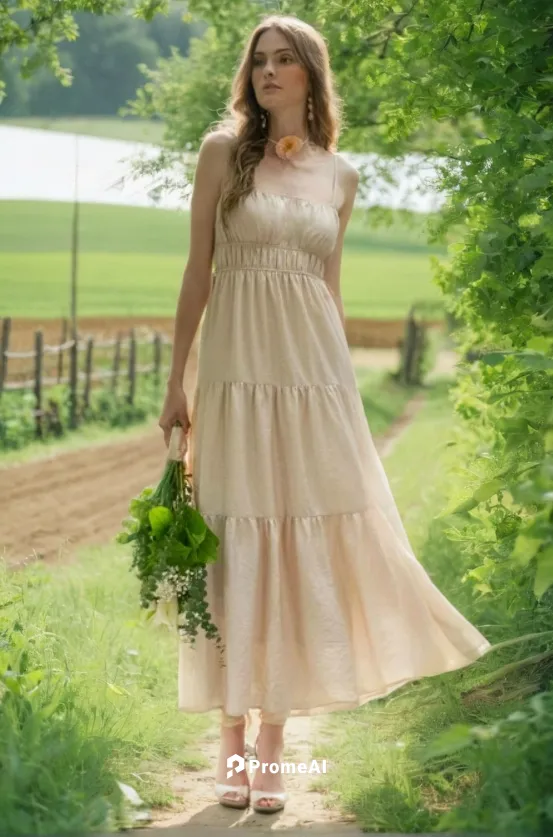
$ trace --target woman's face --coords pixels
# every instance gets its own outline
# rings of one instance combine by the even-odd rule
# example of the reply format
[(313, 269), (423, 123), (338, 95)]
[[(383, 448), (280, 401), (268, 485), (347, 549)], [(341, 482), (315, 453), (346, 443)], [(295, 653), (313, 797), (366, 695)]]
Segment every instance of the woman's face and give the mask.
[[(260, 36), (254, 50), (252, 68), (252, 83), (257, 100), (260, 106), (269, 111), (276, 109), (280, 106), (303, 105), (306, 99), (308, 90), (308, 76), (307, 72), (297, 59), (289, 43), (283, 34), (276, 29), (269, 29)], [(276, 85), (266, 88), (267, 83)]]

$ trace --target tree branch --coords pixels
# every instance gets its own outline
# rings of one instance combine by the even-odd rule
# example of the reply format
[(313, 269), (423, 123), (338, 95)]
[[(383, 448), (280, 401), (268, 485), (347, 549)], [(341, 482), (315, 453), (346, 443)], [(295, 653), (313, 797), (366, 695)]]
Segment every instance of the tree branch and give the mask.
[[(472, 21), (470, 25), (468, 34), (466, 40), (467, 43), (470, 42), (475, 26), (474, 22)], [(477, 13), (478, 15), (482, 13), (484, 5), (485, 5), (485, 0), (481, 0), (480, 5), (480, 6)]]

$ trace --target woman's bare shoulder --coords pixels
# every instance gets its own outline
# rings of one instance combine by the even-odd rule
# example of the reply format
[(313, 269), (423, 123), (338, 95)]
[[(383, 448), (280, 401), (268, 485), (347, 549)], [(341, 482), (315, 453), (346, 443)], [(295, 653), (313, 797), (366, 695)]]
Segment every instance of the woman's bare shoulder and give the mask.
[(201, 142), (198, 154), (198, 169), (202, 174), (202, 182), (209, 183), (214, 183), (217, 190), (220, 191), (221, 185), (227, 174), (229, 163), (230, 153), (232, 141), (232, 136), (228, 131), (214, 130), (205, 134)]
[(343, 183), (347, 183), (351, 186), (355, 186), (358, 184), (360, 175), (358, 169), (341, 153), (336, 151), (334, 153), (337, 159), (338, 170)]
[(230, 129), (224, 128), (216, 128), (206, 133), (202, 140), (201, 147), (204, 148), (230, 149), (235, 139), (235, 136)]
[(356, 167), (339, 152), (334, 152), (336, 158), (337, 168), (337, 193), (339, 197), (340, 212), (343, 207), (349, 207), (348, 212), (353, 207), (360, 179), (360, 174)]

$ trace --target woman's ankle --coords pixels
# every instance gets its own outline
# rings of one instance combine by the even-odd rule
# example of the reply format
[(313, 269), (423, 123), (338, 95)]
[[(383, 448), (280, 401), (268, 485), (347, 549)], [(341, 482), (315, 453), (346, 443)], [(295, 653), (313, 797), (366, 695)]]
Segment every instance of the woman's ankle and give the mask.
[(278, 748), (283, 749), (284, 745), (284, 724), (273, 724), (265, 722), (262, 722), (260, 726), (257, 738), (258, 743), (262, 746), (267, 746), (272, 749)]
[[(228, 768), (226, 761), (234, 755), (244, 758), (245, 754), (245, 725), (226, 726), (221, 725), (220, 732), (220, 742), (219, 757), (217, 769), (218, 782), (245, 784), (244, 777), (234, 771), (230, 781), (226, 776)], [(236, 782), (237, 775), (241, 781)]]
[[(284, 725), (278, 725), (268, 724), (264, 722), (261, 725), (256, 743), (256, 756), (260, 765), (256, 772), (256, 782), (274, 787), (281, 785), (281, 770), (275, 772), (271, 771), (269, 766), (272, 764), (280, 764), (284, 747)], [(264, 769), (262, 765), (266, 765)]]

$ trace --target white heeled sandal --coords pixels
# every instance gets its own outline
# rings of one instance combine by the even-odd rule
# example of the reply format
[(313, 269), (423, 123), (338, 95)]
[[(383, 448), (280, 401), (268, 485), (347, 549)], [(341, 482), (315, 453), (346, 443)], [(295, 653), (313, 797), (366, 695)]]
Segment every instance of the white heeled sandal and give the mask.
[[(215, 794), (218, 801), (223, 806), (236, 809), (245, 809), (249, 806), (250, 794), (250, 788), (249, 784), (239, 785), (229, 785), (221, 783), (215, 783)], [(245, 759), (249, 759), (256, 756), (255, 748), (245, 743)], [(246, 719), (246, 732), (251, 724), (251, 712), (248, 711)], [(240, 799), (225, 799), (226, 794), (235, 794), (241, 797)]]
[[(243, 809), (248, 808), (250, 796), (250, 789), (249, 785), (231, 785), (215, 783), (215, 794), (218, 801), (223, 806), (236, 809)], [(238, 795), (243, 798), (237, 799), (225, 798), (229, 793)]]
[[(288, 794), (285, 792), (275, 792), (260, 790), (252, 790), (250, 796), (253, 810), (257, 813), (275, 813), (284, 809), (286, 801), (288, 800)], [(257, 804), (262, 799), (266, 799), (271, 801), (276, 800), (278, 804), (262, 805)]]
[[(256, 813), (275, 813), (283, 810), (288, 799), (288, 792), (281, 791), (279, 792), (254, 789), (250, 793), (250, 797), (252, 808)], [(278, 804), (262, 805), (257, 804), (263, 799), (269, 800), (273, 802), (276, 800)], [(254, 746), (254, 758), (257, 758), (257, 739)]]

